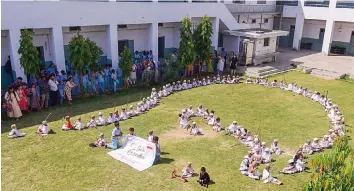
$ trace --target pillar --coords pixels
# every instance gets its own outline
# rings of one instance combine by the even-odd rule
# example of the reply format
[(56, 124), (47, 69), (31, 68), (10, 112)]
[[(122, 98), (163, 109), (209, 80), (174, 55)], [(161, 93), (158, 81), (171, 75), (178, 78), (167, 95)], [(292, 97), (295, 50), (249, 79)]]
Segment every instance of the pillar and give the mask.
[(237, 36), (236, 45), (236, 52), (234, 52), (238, 55), (240, 51), (240, 43), (241, 39), (240, 36)]
[(294, 34), (293, 45), (293, 49), (298, 50), (296, 51), (300, 50), (301, 40), (303, 31), (304, 23), (305, 20), (303, 11), (304, 7), (304, 0), (299, 0), (298, 3), (297, 11), (296, 16), (296, 21)]
[(149, 51), (152, 50), (153, 56), (155, 61), (159, 60), (158, 59), (158, 23), (156, 22), (149, 24), (148, 37), (148, 43)]
[(212, 45), (214, 48), (214, 50), (217, 50), (218, 49), (218, 45), (219, 31), (219, 18), (217, 17), (215, 18), (213, 18), (212, 23), (213, 30), (212, 41)]
[(10, 29), (9, 32), (9, 48), (11, 63), (12, 70), (15, 71), (16, 76), (13, 76), (14, 80), (18, 77), (22, 77), (24, 82), (27, 82), (27, 78), (25, 74), (24, 75), (24, 70), (20, 65), (20, 55), (18, 54), (18, 50), (20, 46), (20, 42), (21, 30), (18, 28), (14, 28), (16, 29)]
[(63, 34), (62, 27), (60, 26), (56, 26), (51, 29), (51, 42), (53, 63), (57, 66), (57, 69), (59, 72), (63, 70), (66, 71), (66, 67), (64, 51)]
[(332, 38), (333, 36), (333, 32), (335, 24), (335, 22), (333, 19), (333, 13), (335, 12), (336, 6), (336, 2), (335, 0), (331, 0), (329, 4), (329, 11), (328, 16), (326, 22), (325, 32), (323, 40), (322, 49), (322, 53), (325, 55), (329, 55), (331, 47)]
[(304, 25), (304, 21), (305, 21), (303, 13), (297, 13), (296, 18), (296, 22), (294, 35), (293, 44), (293, 49), (298, 50), (296, 51), (300, 50), (301, 41), (303, 30)]
[(107, 26), (107, 31), (108, 49), (107, 58), (111, 60), (112, 62), (112, 68), (116, 69), (118, 66), (118, 36), (117, 25), (115, 24), (111, 24)]

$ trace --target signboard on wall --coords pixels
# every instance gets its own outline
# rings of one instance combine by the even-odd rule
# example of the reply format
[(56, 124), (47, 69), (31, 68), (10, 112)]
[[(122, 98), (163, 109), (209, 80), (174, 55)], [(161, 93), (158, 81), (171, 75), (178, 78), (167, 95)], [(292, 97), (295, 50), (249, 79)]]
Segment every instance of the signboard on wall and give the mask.
[(155, 160), (156, 148), (155, 144), (139, 137), (135, 136), (127, 136), (123, 138), (123, 146), (120, 148), (116, 150), (110, 152), (107, 154), (118, 160), (134, 168), (139, 171), (142, 171), (152, 166)]

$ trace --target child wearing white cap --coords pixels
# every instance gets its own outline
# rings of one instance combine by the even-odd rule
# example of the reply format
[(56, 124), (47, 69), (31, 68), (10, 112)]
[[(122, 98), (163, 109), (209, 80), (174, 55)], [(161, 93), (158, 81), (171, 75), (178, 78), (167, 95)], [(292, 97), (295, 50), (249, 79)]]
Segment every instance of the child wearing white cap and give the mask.
[(73, 129), (79, 130), (83, 130), (84, 129), (84, 125), (81, 119), (81, 117), (79, 117), (73, 127), (75, 128)]
[(248, 151), (248, 155), (244, 156), (244, 157), (240, 165), (239, 171), (240, 169), (241, 174), (248, 176), (248, 170), (251, 160), (251, 158), (253, 154), (251, 151)]
[(329, 136), (328, 135), (324, 135), (323, 138), (320, 143), (320, 147), (326, 149), (331, 147), (331, 145), (329, 140)]
[(278, 140), (276, 139), (275, 138), (271, 146), (271, 152), (276, 154), (279, 155), (281, 154), (281, 151), (279, 147)]
[(123, 120), (127, 120), (128, 119), (128, 115), (125, 108), (122, 108), (121, 114), (120, 115), (120, 119)]
[(252, 84), (253, 82), (250, 76), (248, 76), (246, 80), (246, 84)]
[(87, 127), (89, 128), (92, 127), (96, 127), (98, 125), (98, 121), (96, 119), (94, 115), (93, 116), (92, 114), (91, 119), (89, 123), (87, 123)]
[(153, 98), (158, 96), (158, 95), (155, 88), (152, 88), (152, 91), (150, 97), (152, 97)]
[(14, 138), (23, 137), (27, 134), (25, 133), (21, 133), (17, 128), (16, 124), (12, 124), (11, 126), (11, 130), (8, 135), (9, 140), (10, 139)]
[(262, 154), (262, 163), (270, 163), (272, 159), (272, 154), (271, 156), (270, 149), (269, 148), (265, 148), (264, 152)]
[(130, 117), (133, 117), (138, 115), (136, 111), (134, 110), (134, 106), (132, 105), (130, 105), (130, 109), (128, 113), (129, 118)]
[(106, 140), (106, 139), (103, 133), (102, 132), (97, 140), (96, 139), (95, 145), (98, 147), (105, 147), (107, 143)]
[(181, 111), (183, 112), (179, 114), (180, 122), (180, 128), (186, 128), (188, 124), (188, 119), (186, 115), (186, 111), (185, 109)]
[(195, 112), (193, 110), (193, 106), (191, 105), (190, 104), (187, 110), (187, 113), (188, 117), (194, 117), (195, 116)]
[(236, 132), (237, 128), (237, 122), (235, 121), (233, 121), (231, 125), (227, 128), (226, 129), (227, 133), (230, 134), (234, 134)]
[(288, 165), (284, 168), (278, 173), (289, 174), (293, 174), (297, 172), (297, 168), (296, 167), (293, 159), (291, 159), (288, 161)]
[(314, 138), (312, 144), (311, 145), (314, 152), (318, 152), (322, 151), (322, 149), (319, 143), (319, 142), (318, 138)]
[(213, 126), (213, 130), (217, 132), (221, 131), (222, 126), (221, 123), (221, 119), (218, 117), (217, 117)]
[(105, 117), (104, 116), (102, 112), (99, 112), (98, 117), (97, 124), (98, 126), (102, 126), (106, 125)]
[(263, 183), (274, 183), (279, 185), (283, 183), (277, 179), (273, 177), (272, 177), (270, 169), (270, 165), (268, 164), (266, 164), (262, 174), (262, 177)]
[(301, 172), (305, 170), (305, 162), (302, 155), (301, 154), (297, 160), (296, 159), (296, 164), (295, 164), (297, 171), (297, 172)]
[(311, 145), (311, 141), (309, 140), (307, 140), (304, 144), (302, 148), (303, 153), (309, 154), (309, 155), (313, 154), (314, 150), (313, 152), (313, 149)]
[(48, 123), (47, 125), (47, 121), (43, 121), (41, 125), (38, 127), (37, 134), (40, 136), (47, 136), (49, 133), (50, 129)]
[(190, 134), (196, 136), (197, 135), (201, 135), (202, 134), (195, 121), (192, 123), (191, 131), (190, 129)]

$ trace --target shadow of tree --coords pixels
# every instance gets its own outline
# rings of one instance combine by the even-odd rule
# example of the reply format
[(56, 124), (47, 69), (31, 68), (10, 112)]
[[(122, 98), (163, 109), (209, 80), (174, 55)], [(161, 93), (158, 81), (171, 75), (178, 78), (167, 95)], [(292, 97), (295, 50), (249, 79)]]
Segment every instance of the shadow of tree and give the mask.
[[(114, 107), (116, 104), (117, 109), (121, 110), (121, 107), (125, 107), (132, 102), (138, 101), (145, 97), (150, 96), (150, 88), (135, 88), (131, 89), (123, 89), (119, 90), (115, 93), (110, 95), (103, 95), (94, 97), (84, 98), (73, 100), (73, 105), (65, 104), (47, 109), (45, 109), (39, 112), (35, 112), (25, 113), (23, 117), (17, 122), (13, 120), (8, 118), (2, 119), (1, 124), (1, 133), (10, 131), (11, 124), (16, 124), (18, 129), (29, 127), (36, 125), (38, 125), (51, 113), (48, 119), (48, 122), (51, 122), (63, 119), (65, 115), (75, 116), (79, 116), (87, 113)], [(109, 114), (105, 113), (106, 117)]]

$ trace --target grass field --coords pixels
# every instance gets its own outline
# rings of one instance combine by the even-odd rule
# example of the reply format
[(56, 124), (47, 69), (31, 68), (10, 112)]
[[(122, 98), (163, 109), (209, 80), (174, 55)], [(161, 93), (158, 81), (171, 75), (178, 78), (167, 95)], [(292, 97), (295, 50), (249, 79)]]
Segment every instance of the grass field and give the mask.
[[(320, 105), (300, 96), (279, 89), (269, 88), (253, 85), (239, 84), (241, 85), (216, 85), (198, 88), (178, 93), (163, 99), (161, 104), (147, 114), (120, 123), (125, 133), (129, 127), (134, 127), (137, 135), (144, 138), (149, 130), (154, 130), (156, 135), (160, 136), (163, 163), (154, 166), (142, 172), (137, 171), (105, 154), (109, 151), (102, 148), (91, 148), (87, 145), (94, 141), (101, 132), (105, 133), (108, 138), (111, 133), (113, 125), (96, 129), (64, 132), (60, 130), (63, 122), (61, 118), (67, 114), (73, 115), (73, 120), (80, 115), (86, 123), (92, 114), (97, 115), (100, 110), (107, 116), (113, 109), (115, 102), (120, 110), (128, 102), (135, 102), (140, 99), (141, 95), (145, 96), (149, 95), (149, 90), (135, 90), (121, 92), (116, 95), (104, 96), (77, 101), (72, 106), (62, 106), (38, 113), (27, 114), (17, 125), (22, 131), (28, 134), (25, 138), (9, 140), (6, 137), (10, 126), (13, 121), (2, 121), (2, 190), (207, 190), (198, 185), (195, 178), (190, 179), (190, 183), (184, 183), (170, 178), (171, 169), (177, 169), (179, 173), (188, 162), (192, 162), (194, 169), (198, 171), (201, 166), (205, 166), (215, 184), (210, 186), (208, 190), (301, 190), (304, 184), (309, 178), (312, 173), (303, 173), (289, 176), (272, 173), (285, 183), (281, 186), (254, 181), (240, 174), (239, 170), (240, 162), (248, 150), (243, 146), (230, 147), (239, 141), (227, 136), (223, 132), (216, 134), (208, 129), (201, 119), (195, 118), (202, 130), (206, 132), (205, 136), (196, 137), (186, 136), (173, 136), (178, 124), (178, 112), (192, 103), (195, 108), (200, 104), (216, 111), (216, 115), (221, 117), (223, 126), (228, 126), (234, 119), (254, 133), (259, 127), (262, 141), (266, 141), (269, 147), (272, 140), (277, 138), (282, 149), (293, 153), (298, 146), (303, 144), (306, 139), (321, 136), (327, 131), (329, 121)], [(347, 124), (354, 126), (354, 82), (321, 79), (297, 72), (292, 72), (283, 75), (272, 77), (280, 80), (285, 78), (288, 83), (295, 81), (299, 85), (321, 92), (329, 90), (328, 96), (339, 106), (346, 117)], [(45, 118), (51, 111), (50, 127), (57, 133), (40, 139), (34, 132), (41, 121)], [(276, 161), (274, 165), (278, 171), (285, 166), (290, 156), (273, 156)], [(259, 171), (264, 169), (261, 165)]]

